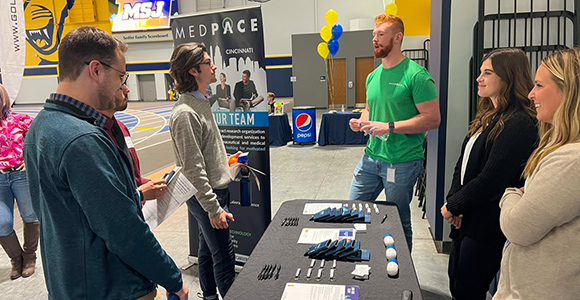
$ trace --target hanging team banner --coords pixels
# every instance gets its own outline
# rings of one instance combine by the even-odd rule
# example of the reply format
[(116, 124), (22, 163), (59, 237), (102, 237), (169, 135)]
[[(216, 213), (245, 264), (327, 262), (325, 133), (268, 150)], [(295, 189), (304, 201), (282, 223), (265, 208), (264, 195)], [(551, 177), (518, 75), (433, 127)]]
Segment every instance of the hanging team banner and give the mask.
[[(199, 42), (205, 45), (213, 62), (217, 66), (216, 75), (218, 81), (210, 86), (206, 93), (211, 104), (215, 119), (220, 129), (227, 152), (232, 155), (238, 151), (247, 152), (247, 157), (243, 155), (229, 162), (237, 169), (242, 169), (236, 180), (229, 185), (231, 203), (230, 208), (236, 221), (229, 225), (233, 240), (238, 264), (243, 264), (258, 242), (271, 220), (271, 205), (268, 104), (265, 100), (267, 93), (263, 27), (261, 7), (254, 7), (176, 17), (171, 19), (171, 26), (175, 46), (189, 42)], [(189, 219), (189, 228), (190, 256), (197, 256), (198, 244), (198, 236), (197, 223), (190, 214)]]
[(2, 0), (0, 3), (0, 83), (6, 88), (9, 95), (11, 105), (14, 101), (20, 88), (23, 76), (25, 60), (25, 38), (24, 40), (25, 25), (22, 0)]

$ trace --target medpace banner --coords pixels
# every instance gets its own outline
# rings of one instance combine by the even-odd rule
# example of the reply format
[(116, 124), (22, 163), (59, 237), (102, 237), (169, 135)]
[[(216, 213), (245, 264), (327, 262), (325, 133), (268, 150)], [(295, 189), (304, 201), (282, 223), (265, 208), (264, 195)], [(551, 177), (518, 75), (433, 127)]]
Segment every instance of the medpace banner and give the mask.
[[(230, 208), (236, 221), (230, 224), (230, 230), (233, 240), (238, 264), (244, 263), (260, 239), (271, 219), (271, 205), (268, 108), (266, 99), (267, 92), (262, 16), (260, 7), (254, 7), (175, 17), (170, 20), (175, 46), (189, 42), (199, 42), (205, 45), (213, 63), (217, 66), (216, 75), (218, 81), (210, 86), (206, 93), (211, 104), (215, 119), (220, 129), (227, 152), (232, 155), (238, 151), (247, 152), (247, 167), (242, 167), (244, 176), (240, 179), (241, 175), (229, 186), (231, 203)], [(189, 214), (189, 239), (191, 256), (197, 256), (199, 239), (196, 220)], [(246, 157), (241, 156), (238, 161), (244, 162)]]

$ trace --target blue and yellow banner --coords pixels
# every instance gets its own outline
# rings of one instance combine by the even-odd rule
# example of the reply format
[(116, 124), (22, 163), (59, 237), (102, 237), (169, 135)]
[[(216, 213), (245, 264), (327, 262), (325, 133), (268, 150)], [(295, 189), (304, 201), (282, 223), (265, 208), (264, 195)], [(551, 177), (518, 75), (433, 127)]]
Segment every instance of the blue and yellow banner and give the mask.
[(93, 26), (111, 33), (111, 25), (109, 19), (109, 10), (108, 3), (103, 1), (83, 0), (23, 0), (24, 16), (25, 21), (26, 55), (25, 66), (30, 67), (48, 65), (56, 65), (58, 62), (58, 54), (57, 50), (61, 40), (68, 32), (75, 28), (83, 26)]

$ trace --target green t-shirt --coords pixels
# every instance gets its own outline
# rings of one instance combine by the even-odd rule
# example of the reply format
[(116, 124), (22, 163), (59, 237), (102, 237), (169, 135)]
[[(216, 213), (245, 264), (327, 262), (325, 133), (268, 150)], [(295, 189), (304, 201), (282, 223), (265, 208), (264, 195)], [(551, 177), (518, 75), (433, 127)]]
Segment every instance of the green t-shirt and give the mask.
[[(369, 121), (394, 122), (409, 119), (419, 114), (415, 105), (438, 98), (435, 83), (426, 69), (406, 57), (401, 63), (394, 67), (385, 70), (381, 64), (367, 77), (366, 85), (367, 89), (367, 101), (369, 109)], [(375, 137), (369, 139), (365, 152), (371, 158), (394, 164), (403, 163), (424, 158), (423, 144), (424, 140), (424, 134), (398, 134), (395, 127), (395, 133), (391, 133), (387, 142)]]

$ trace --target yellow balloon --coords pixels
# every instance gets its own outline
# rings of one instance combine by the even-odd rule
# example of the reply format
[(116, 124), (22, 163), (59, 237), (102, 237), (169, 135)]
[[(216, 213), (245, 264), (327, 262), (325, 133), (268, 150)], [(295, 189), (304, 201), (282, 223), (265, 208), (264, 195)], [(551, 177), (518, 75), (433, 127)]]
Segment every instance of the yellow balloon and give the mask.
[(331, 9), (326, 12), (325, 19), (328, 25), (331, 27), (336, 23), (338, 16), (337, 17), (337, 12), (332, 9)]
[(395, 4), (394, 2), (387, 5), (386, 4), (385, 10), (385, 14), (388, 15), (396, 15), (398, 10), (396, 3)]
[(327, 43), (322, 42), (318, 44), (317, 50), (319, 55), (324, 59), (325, 59), (328, 57), (329, 53), (329, 51)]
[(326, 42), (328, 42), (332, 37), (332, 31), (330, 27), (328, 26), (323, 26), (320, 32), (320, 35), (322, 39)]

